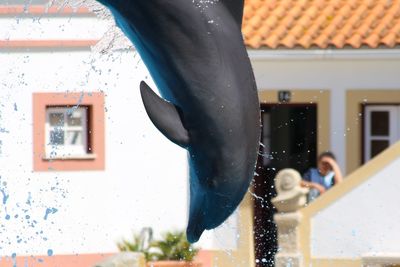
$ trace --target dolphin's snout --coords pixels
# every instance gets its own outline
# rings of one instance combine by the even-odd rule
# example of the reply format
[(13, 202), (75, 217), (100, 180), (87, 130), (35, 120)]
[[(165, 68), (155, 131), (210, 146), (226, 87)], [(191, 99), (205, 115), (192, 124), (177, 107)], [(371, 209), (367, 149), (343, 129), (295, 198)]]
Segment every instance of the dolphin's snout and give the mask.
[[(197, 242), (204, 230), (214, 229), (223, 223), (235, 210), (243, 198), (247, 190), (249, 182), (247, 178), (249, 175), (232, 168), (226, 170), (223, 168), (219, 168), (217, 172), (212, 174), (209, 171), (207, 176), (203, 177), (196, 175), (191, 175), (190, 182), (190, 204), (189, 221), (187, 229), (187, 236), (189, 243)], [(217, 169), (210, 168), (216, 171)]]

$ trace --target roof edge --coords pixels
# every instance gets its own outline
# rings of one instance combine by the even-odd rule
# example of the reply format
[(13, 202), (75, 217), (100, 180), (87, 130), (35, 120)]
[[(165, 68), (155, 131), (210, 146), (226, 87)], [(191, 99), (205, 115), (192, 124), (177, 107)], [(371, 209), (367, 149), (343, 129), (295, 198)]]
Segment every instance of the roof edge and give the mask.
[(251, 49), (247, 48), (249, 56), (252, 61), (277, 60), (307, 60), (342, 59), (346, 60), (350, 59), (357, 60), (384, 59), (391, 59), (396, 60), (400, 59), (400, 48), (384, 49), (315, 49), (278, 49), (274, 50), (264, 49)]

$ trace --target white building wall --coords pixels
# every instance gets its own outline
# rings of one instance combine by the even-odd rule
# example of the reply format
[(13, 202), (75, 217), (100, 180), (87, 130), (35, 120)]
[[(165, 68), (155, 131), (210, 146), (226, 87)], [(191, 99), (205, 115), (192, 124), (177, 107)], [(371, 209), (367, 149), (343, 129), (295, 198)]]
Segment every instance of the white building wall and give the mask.
[[(0, 170), (1, 179), (0, 187), (8, 197), (4, 204), (0, 204), (0, 250), (2, 255), (20, 254), (46, 254), (48, 248), (59, 254), (112, 252), (116, 250), (115, 243), (121, 236), (130, 237), (133, 229), (137, 231), (144, 226), (151, 226), (158, 232), (174, 229), (185, 229), (187, 220), (188, 179), (187, 175), (186, 152), (169, 141), (158, 132), (147, 117), (141, 101), (138, 85), (141, 79), (148, 77), (147, 71), (132, 52), (115, 54), (109, 58), (93, 56), (90, 52), (76, 52), (34, 53), (0, 53), (0, 62), (9, 62), (0, 66), (0, 117), (1, 139)], [(65, 92), (67, 91), (81, 92), (94, 91), (103, 91), (106, 96), (106, 171), (50, 172), (33, 172), (32, 129), (32, 92)], [(56, 208), (58, 211), (44, 219), (46, 208)], [(26, 204), (31, 194), (30, 204)], [(5, 219), (7, 215), (11, 216), (10, 220)]]
[(293, 91), (301, 89), (328, 90), (331, 92), (331, 131), (330, 138), (331, 142), (330, 146), (332, 151), (337, 155), (339, 165), (344, 171), (346, 168), (346, 132), (353, 129), (346, 129), (346, 112), (345, 107), (347, 90), (360, 90), (372, 89), (399, 90), (400, 95), (400, 75), (397, 74), (400, 67), (400, 52), (396, 50), (377, 52), (374, 54), (370, 52), (362, 54), (357, 52), (347, 51), (347, 53), (333, 52), (326, 52), (325, 56), (321, 55), (314, 51), (296, 51), (294, 50), (286, 53), (279, 51), (249, 51), (253, 66), (259, 90), (266, 90), (270, 89), (281, 90), (291, 90)]
[(363, 254), (388, 253), (400, 253), (400, 210), (398, 206), (400, 202), (400, 181), (399, 177), (400, 163), (400, 158), (390, 164), (361, 185), (319, 213), (312, 219), (311, 234), (311, 249), (312, 257), (317, 258), (360, 258)]
[(0, 16), (0, 40), (83, 40), (93, 40), (100, 39), (105, 31), (106, 31), (109, 24), (107, 21), (97, 19), (92, 15), (79, 16), (73, 15), (73, 17), (67, 15), (55, 17), (44, 15), (40, 17), (27, 15), (22, 15), (17, 17), (11, 16)]

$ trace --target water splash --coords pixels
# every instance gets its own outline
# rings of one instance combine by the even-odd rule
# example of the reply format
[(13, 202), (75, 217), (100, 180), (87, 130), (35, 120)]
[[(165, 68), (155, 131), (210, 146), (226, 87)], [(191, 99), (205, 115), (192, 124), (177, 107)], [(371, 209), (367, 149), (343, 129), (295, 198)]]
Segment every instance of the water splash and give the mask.
[(52, 214), (56, 214), (54, 213), (58, 212), (58, 209), (54, 208), (47, 208), (45, 212), (44, 218), (42, 219), (47, 220), (49, 215)]
[(84, 92), (81, 92), (76, 104), (67, 110), (67, 114), (70, 115), (72, 115), (74, 111), (78, 109), (82, 103), (84, 95)]
[(53, 256), (53, 250), (52, 249), (48, 249), (47, 254), (49, 256)]
[(16, 253), (12, 253), (11, 257), (12, 259), (13, 267), (17, 267), (16, 255), (17, 257)]
[(28, 192), (28, 197), (26, 203), (27, 205), (31, 206), (32, 197), (31, 192)]
[(202, 11), (203, 11), (211, 7), (220, 1), (218, 0), (192, 0), (192, 3), (198, 8)]
[(100, 19), (107, 22), (107, 26), (108, 28), (98, 43), (93, 47), (92, 46), (93, 51), (102, 54), (107, 54), (113, 51), (118, 50), (132, 50), (133, 46), (126, 36), (122, 32), (116, 25), (113, 17), (110, 11), (98, 2), (94, 0), (53, 0), (48, 4), (53, 5), (66, 7), (67, 6), (77, 9), (81, 7), (85, 7), (94, 13)]
[(0, 189), (0, 193), (1, 192), (3, 196), (3, 200), (2, 201), (3, 205), (6, 205), (8, 198), (9, 200), (9, 196), (5, 191), (5, 189)]

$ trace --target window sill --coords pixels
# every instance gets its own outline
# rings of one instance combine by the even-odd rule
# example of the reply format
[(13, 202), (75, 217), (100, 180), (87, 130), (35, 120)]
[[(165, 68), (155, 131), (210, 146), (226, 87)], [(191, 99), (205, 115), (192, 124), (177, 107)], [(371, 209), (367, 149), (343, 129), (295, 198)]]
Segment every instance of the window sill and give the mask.
[(79, 155), (61, 156), (45, 156), (41, 159), (48, 161), (57, 160), (93, 160), (97, 158), (97, 155), (95, 154), (86, 154), (84, 155)]

